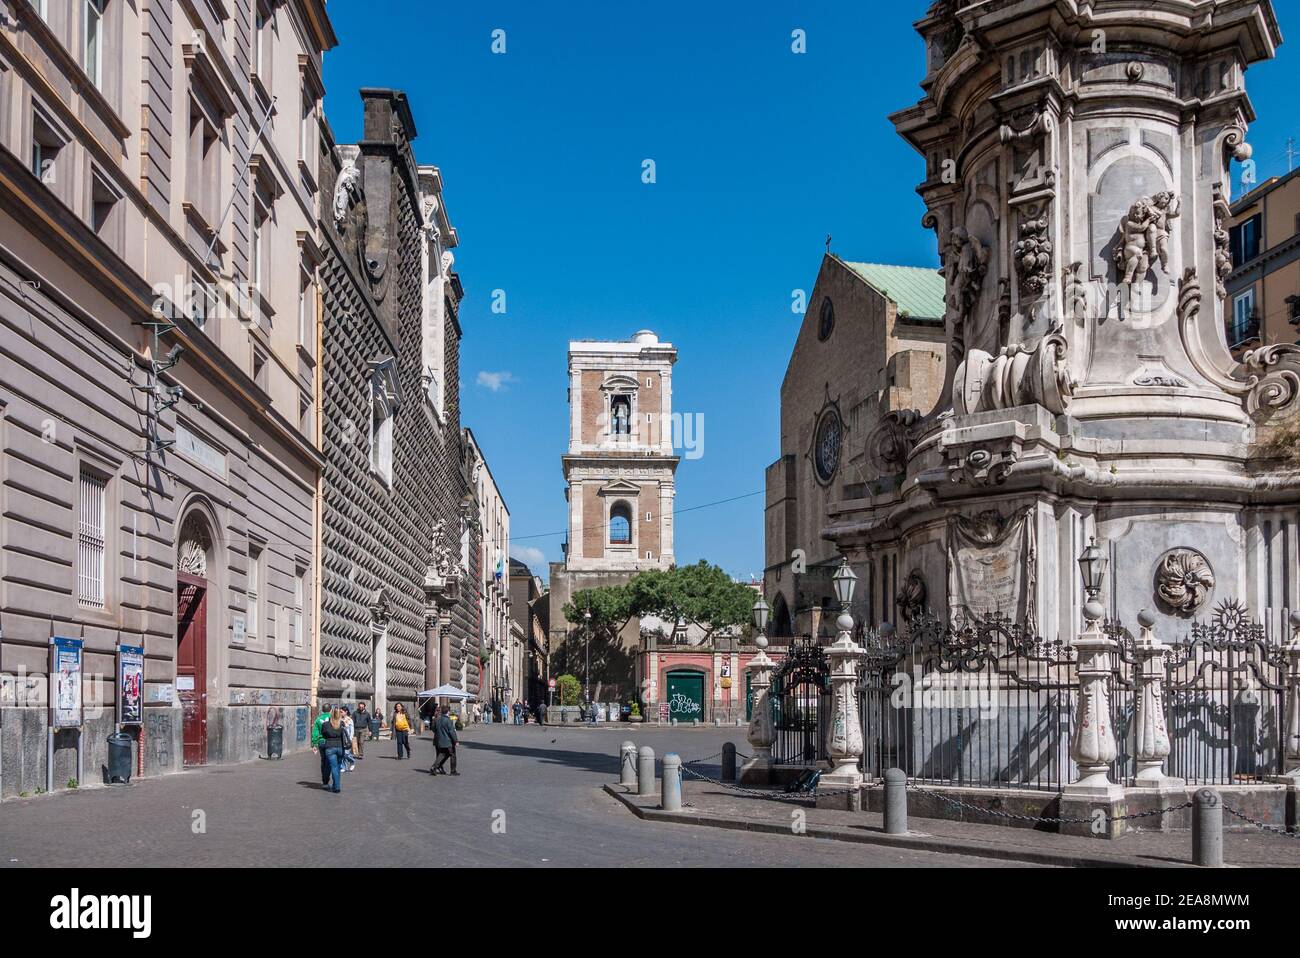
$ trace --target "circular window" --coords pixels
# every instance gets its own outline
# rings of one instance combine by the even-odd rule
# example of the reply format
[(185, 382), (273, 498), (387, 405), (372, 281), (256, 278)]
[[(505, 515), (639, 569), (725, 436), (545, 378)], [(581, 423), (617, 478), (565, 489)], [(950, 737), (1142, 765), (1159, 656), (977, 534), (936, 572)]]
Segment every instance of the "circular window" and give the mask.
[(824, 297), (821, 308), (818, 331), (819, 339), (823, 341), (827, 340), (833, 331), (835, 319), (833, 303), (829, 297)]
[(842, 423), (838, 412), (833, 408), (828, 408), (822, 415), (817, 427), (814, 446), (814, 460), (817, 476), (821, 483), (828, 484), (836, 474), (840, 460), (842, 445)]

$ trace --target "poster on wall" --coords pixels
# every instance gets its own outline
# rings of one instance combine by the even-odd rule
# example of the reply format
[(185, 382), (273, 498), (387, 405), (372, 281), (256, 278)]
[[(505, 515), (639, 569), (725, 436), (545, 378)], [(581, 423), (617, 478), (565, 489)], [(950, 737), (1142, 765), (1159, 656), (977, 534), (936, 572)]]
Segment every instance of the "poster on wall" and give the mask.
[(981, 616), (996, 612), (1036, 630), (1036, 547), (1035, 530), (1031, 507), (1005, 517), (995, 510), (986, 510), (973, 517), (958, 516), (950, 520), (948, 540), (949, 596), (950, 616), (955, 620), (963, 615)]
[(53, 661), (51, 671), (54, 683), (52, 702), (52, 725), (56, 728), (79, 728), (82, 723), (82, 640), (55, 636), (52, 640), (52, 653)]
[(118, 657), (118, 720), (120, 724), (141, 724), (143, 716), (143, 691), (144, 649), (139, 647), (120, 645)]

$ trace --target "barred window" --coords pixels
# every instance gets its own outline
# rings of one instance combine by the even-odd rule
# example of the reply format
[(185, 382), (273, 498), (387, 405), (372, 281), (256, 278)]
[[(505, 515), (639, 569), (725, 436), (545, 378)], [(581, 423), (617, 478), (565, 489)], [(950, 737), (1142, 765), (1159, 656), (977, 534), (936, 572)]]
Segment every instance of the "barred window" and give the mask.
[(105, 604), (105, 565), (106, 545), (105, 536), (106, 480), (91, 472), (84, 470), (80, 472), (79, 491), (78, 560), (77, 570), (78, 580), (78, 600), (82, 605), (103, 608)]

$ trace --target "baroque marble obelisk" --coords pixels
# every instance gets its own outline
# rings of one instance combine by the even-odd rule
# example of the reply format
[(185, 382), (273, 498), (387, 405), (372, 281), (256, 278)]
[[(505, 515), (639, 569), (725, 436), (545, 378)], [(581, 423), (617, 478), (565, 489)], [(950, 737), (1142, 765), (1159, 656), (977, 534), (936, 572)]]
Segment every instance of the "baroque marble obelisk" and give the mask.
[(892, 117), (900, 134), (924, 157), (924, 226), (935, 231), (946, 284), (947, 387), (937, 408), (889, 410), (869, 445), (884, 454), (872, 497), (837, 504), (824, 532), (857, 564), (887, 552), (922, 582), (937, 614), (998, 609), (1049, 636), (1073, 637), (1081, 626), (1084, 597), (1073, 560), (1092, 536), (1107, 551), (1113, 575), (1103, 602), (1107, 616), (1132, 617), (1149, 607), (1164, 634), (1174, 635), (1229, 596), (1261, 609), (1300, 605), (1294, 569), (1300, 474), (1268, 445), (1269, 430), (1300, 406), (1300, 348), (1275, 343), (1233, 357), (1223, 323), (1228, 209), (1235, 172), (1251, 155), (1246, 132), (1255, 115), (1244, 84), (1247, 66), (1273, 57), (1282, 35), (1268, 0), (943, 0), (917, 23), (928, 57), (920, 101)]

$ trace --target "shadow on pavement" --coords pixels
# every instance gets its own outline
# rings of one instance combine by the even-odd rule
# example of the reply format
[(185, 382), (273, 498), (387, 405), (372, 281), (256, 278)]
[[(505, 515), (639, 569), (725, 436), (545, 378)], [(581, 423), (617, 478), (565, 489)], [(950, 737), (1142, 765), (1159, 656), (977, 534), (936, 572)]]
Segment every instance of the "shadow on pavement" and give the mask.
[(608, 755), (597, 752), (585, 752), (535, 747), (524, 747), (462, 739), (460, 745), (462, 749), (490, 751), (505, 755), (532, 758), (544, 762), (596, 772), (617, 775), (619, 770), (619, 763), (617, 755)]

